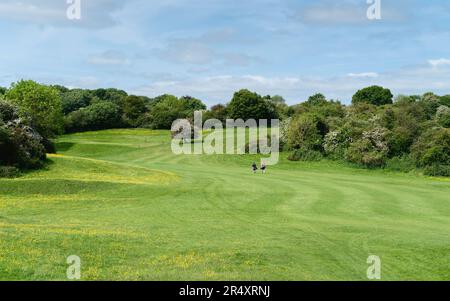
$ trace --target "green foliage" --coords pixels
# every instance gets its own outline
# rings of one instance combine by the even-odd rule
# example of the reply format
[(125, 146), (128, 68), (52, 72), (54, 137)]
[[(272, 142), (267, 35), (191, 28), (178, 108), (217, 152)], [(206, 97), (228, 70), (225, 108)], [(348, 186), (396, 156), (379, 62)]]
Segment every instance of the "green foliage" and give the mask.
[(17, 167), (11, 166), (0, 166), (0, 178), (15, 178), (19, 176), (20, 175), (20, 171)]
[(389, 104), (393, 104), (393, 95), (390, 90), (379, 86), (372, 86), (360, 90), (356, 92), (352, 99), (352, 104), (365, 103), (372, 104), (377, 106)]
[(187, 96), (183, 97), (179, 99), (177, 97), (170, 95), (163, 95), (156, 99), (155, 99), (150, 108), (150, 127), (156, 129), (170, 129), (174, 121), (178, 119), (193, 119), (195, 111), (204, 110), (207, 108), (200, 100)]
[(141, 97), (132, 95), (125, 98), (123, 112), (124, 110), (124, 121), (133, 127), (137, 127), (142, 126), (144, 122), (145, 115), (148, 111), (145, 99)]
[(125, 91), (117, 89), (111, 88), (107, 88), (109, 89), (99, 89), (93, 90), (91, 91), (93, 98), (93, 99), (92, 103), (101, 102), (111, 102), (118, 106), (118, 107), (122, 108), (125, 99), (128, 95)]
[[(411, 154), (417, 166), (425, 168), (428, 170), (445, 170), (445, 168), (437, 167), (437, 165), (450, 166), (450, 129), (440, 128), (431, 128), (422, 134), (412, 147)], [(446, 176), (444, 172), (443, 176)]]
[(421, 97), (419, 102), (422, 106), (427, 115), (427, 118), (430, 119), (434, 118), (436, 114), (437, 110), (441, 105), (440, 101), (441, 101), (440, 97), (432, 92), (427, 92), (429, 93), (426, 93)]
[(319, 161), (323, 159), (323, 156), (321, 152), (309, 149), (297, 149), (295, 150), (289, 154), (288, 159), (290, 161)]
[(289, 128), (287, 141), (289, 149), (295, 150), (296, 149), (311, 150), (318, 151), (322, 151), (322, 146), (323, 140), (325, 133), (325, 125), (320, 117), (313, 115), (301, 115), (292, 120)]
[(39, 84), (33, 81), (28, 81), (22, 80), (12, 85), (5, 95), (7, 99), (19, 107), (19, 115), (22, 117), (29, 117), (33, 120), (33, 124), (36, 130), (44, 137), (54, 137), (61, 133), (63, 128), (63, 119), (61, 102), (61, 98), (59, 92), (53, 88)]
[(85, 107), (89, 106), (92, 100), (93, 96), (91, 92), (87, 90), (77, 89), (72, 89), (74, 90), (69, 90), (65, 92), (61, 93), (62, 103), (62, 109), (64, 114), (66, 115), (70, 113)]
[(424, 168), (424, 174), (430, 176), (439, 176), (450, 177), (450, 165), (435, 163), (436, 164), (429, 165)]
[(443, 127), (448, 128), (450, 128), (450, 108), (446, 106), (443, 105), (438, 108), (436, 114), (436, 122)]
[(0, 87), (0, 96), (4, 95), (5, 93), (6, 95), (7, 90), (8, 89), (4, 87)]
[(443, 95), (445, 96), (441, 96), (439, 101), (441, 105), (445, 106), (450, 107), (450, 95)]
[(404, 155), (400, 157), (394, 157), (388, 160), (386, 163), (385, 169), (393, 171), (401, 172), (405, 172), (405, 173), (413, 171), (416, 167), (414, 162), (412, 158), (408, 155)]
[(68, 132), (89, 131), (94, 130), (107, 129), (116, 127), (117, 128), (121, 127), (122, 125), (120, 110), (119, 106), (112, 102), (99, 102), (91, 105), (87, 107), (71, 113), (66, 117), (65, 124), (66, 131)]
[(245, 89), (239, 91), (235, 93), (232, 99), (227, 108), (228, 112), (228, 117), (232, 119), (241, 119), (245, 120), (254, 119), (258, 121), (260, 119), (265, 119), (269, 120), (278, 118), (276, 109), (275, 104), (270, 101), (264, 99), (258, 94)]
[(388, 148), (386, 140), (387, 131), (383, 128), (378, 127), (365, 132), (361, 138), (351, 143), (346, 153), (346, 157), (348, 161), (357, 164), (370, 168), (380, 167), (384, 166), (387, 160), (388, 156)]
[(319, 93), (309, 97), (308, 101), (305, 102), (306, 105), (316, 106), (323, 105), (327, 103), (327, 101), (326, 97), (322, 94)]
[(219, 104), (211, 107), (211, 109), (204, 113), (203, 116), (204, 120), (215, 119), (216, 119), (222, 122), (224, 124), (227, 118), (227, 110), (226, 106), (222, 105), (223, 104)]
[(22, 169), (33, 169), (42, 167), (46, 158), (46, 154), (44, 146), (42, 143), (42, 137), (32, 128), (18, 120), (9, 122), (6, 124), (0, 125), (0, 165), (13, 166)]

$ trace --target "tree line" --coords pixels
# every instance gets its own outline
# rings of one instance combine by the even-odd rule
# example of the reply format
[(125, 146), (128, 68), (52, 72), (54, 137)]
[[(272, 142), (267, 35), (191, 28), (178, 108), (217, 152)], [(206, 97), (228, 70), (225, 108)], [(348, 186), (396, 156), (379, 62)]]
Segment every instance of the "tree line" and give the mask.
[(60, 134), (116, 128), (135, 128), (170, 129), (173, 121), (180, 118), (192, 120), (194, 111), (204, 111), (204, 119), (217, 119), (223, 122), (227, 119), (281, 119), (282, 145), (292, 161), (329, 159), (345, 161), (369, 168), (387, 168), (405, 171), (421, 169), (428, 175), (450, 176), (450, 95), (440, 96), (430, 93), (419, 96), (399, 96), (394, 99), (391, 91), (382, 87), (374, 86), (357, 91), (353, 97), (351, 105), (346, 106), (335, 100), (329, 100), (322, 94), (313, 95), (305, 102), (290, 107), (281, 96), (263, 96), (245, 89), (236, 92), (228, 103), (215, 105), (208, 109), (202, 101), (190, 96), (177, 97), (167, 94), (153, 98), (128, 94), (124, 91), (116, 89), (71, 89), (57, 85), (50, 86), (23, 79), (7, 88), (0, 88), (0, 175), (13, 176), (21, 170), (39, 168), (44, 165), (47, 153), (56, 152), (52, 140)]

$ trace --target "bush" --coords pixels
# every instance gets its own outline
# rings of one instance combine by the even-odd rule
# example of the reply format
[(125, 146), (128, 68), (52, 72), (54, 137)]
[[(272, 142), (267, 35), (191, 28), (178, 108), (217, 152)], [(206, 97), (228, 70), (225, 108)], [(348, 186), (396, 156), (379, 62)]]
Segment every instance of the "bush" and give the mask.
[(288, 157), (289, 162), (290, 161), (319, 161), (323, 159), (323, 156), (321, 152), (308, 149), (297, 149), (290, 153)]
[(388, 156), (388, 149), (386, 141), (386, 129), (382, 128), (374, 128), (374, 129), (364, 132), (362, 138), (352, 143), (348, 149), (346, 155), (346, 159), (350, 162), (354, 163), (370, 168), (380, 167), (384, 166), (387, 160)]
[(316, 116), (310, 115), (301, 115), (293, 120), (289, 126), (289, 130), (287, 136), (288, 147), (292, 150), (299, 149), (305, 149), (317, 151), (322, 151), (322, 147), (323, 137), (325, 130), (326, 126), (320, 118)]
[(120, 109), (117, 105), (111, 102), (99, 102), (71, 113), (66, 117), (65, 122), (65, 127), (67, 132), (71, 132), (86, 131), (108, 129), (115, 128), (119, 128), (123, 126), (121, 118)]
[(0, 166), (0, 178), (14, 178), (19, 176), (20, 175), (20, 171), (18, 168), (11, 166)]
[(17, 121), (0, 127), (0, 146), (2, 151), (0, 154), (0, 165), (14, 166), (23, 169), (33, 169), (42, 167), (46, 158), (46, 154), (45, 149), (42, 143), (43, 138), (32, 128)]
[(406, 155), (405, 156), (397, 157), (392, 158), (387, 161), (385, 168), (389, 170), (401, 172), (409, 172), (415, 169), (415, 165), (414, 162), (410, 156)]
[(446, 128), (450, 128), (450, 108), (446, 106), (441, 106), (437, 109), (436, 116), (436, 120), (438, 124)]
[(433, 165), (426, 166), (424, 169), (424, 174), (430, 176), (439, 176), (450, 177), (450, 165), (438, 164), (431, 164)]
[(411, 151), (412, 156), (415, 162), (418, 167), (424, 167), (433, 165), (437, 164), (450, 165), (450, 129), (440, 128), (432, 128), (421, 135), (419, 139), (413, 144)]

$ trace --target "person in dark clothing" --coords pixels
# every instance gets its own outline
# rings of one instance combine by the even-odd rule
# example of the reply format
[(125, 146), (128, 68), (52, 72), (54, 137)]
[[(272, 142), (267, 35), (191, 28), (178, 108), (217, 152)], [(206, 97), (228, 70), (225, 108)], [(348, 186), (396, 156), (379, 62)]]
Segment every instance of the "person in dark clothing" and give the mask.
[(252, 165), (252, 169), (254, 173), (256, 173), (258, 169), (257, 164), (254, 162)]
[(267, 173), (266, 172), (266, 167), (265, 163), (262, 163), (261, 168), (263, 174)]

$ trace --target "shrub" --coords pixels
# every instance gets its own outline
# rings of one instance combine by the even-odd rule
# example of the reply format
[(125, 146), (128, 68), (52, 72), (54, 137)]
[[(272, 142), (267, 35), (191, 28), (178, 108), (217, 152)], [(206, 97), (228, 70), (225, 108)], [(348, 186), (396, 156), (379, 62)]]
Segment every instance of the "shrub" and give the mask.
[(14, 166), (23, 169), (33, 169), (42, 167), (46, 158), (46, 154), (45, 149), (42, 143), (43, 138), (32, 128), (22, 123), (19, 121), (10, 122), (6, 125), (0, 126), (0, 146), (2, 151), (0, 154), (0, 165)]
[(65, 122), (66, 131), (69, 132), (85, 131), (94, 130), (98, 130), (123, 127), (123, 124), (121, 118), (120, 109), (117, 105), (111, 102), (98, 102), (87, 107), (71, 113), (66, 117)]
[(0, 178), (14, 178), (19, 176), (20, 174), (20, 170), (17, 168), (13, 166), (0, 166)]
[(437, 109), (436, 116), (436, 120), (438, 124), (446, 128), (450, 128), (450, 108), (446, 106), (441, 106)]
[(317, 151), (322, 151), (323, 133), (326, 126), (321, 119), (316, 116), (308, 115), (301, 115), (293, 120), (290, 125), (287, 139), (288, 143), (288, 147), (292, 150), (299, 149), (305, 149)]
[(437, 163), (435, 164), (429, 165), (424, 168), (424, 174), (430, 176), (441, 176), (450, 177), (450, 165), (438, 164)]
[(413, 144), (411, 151), (412, 156), (415, 162), (418, 167), (425, 167), (437, 164), (450, 165), (450, 129), (440, 128), (432, 128), (421, 135), (419, 139)]
[(323, 145), (326, 154), (332, 158), (339, 159), (344, 159), (345, 155), (347, 149), (350, 145), (352, 138), (346, 130), (346, 128), (341, 128), (343, 129), (336, 130), (328, 133), (325, 137)]
[(388, 149), (387, 144), (385, 140), (386, 136), (386, 129), (382, 128), (374, 128), (374, 129), (364, 132), (362, 138), (352, 143), (348, 149), (346, 155), (346, 159), (350, 162), (354, 163), (370, 168), (381, 167), (385, 165), (388, 156)]
[(319, 161), (323, 159), (323, 156), (321, 152), (308, 149), (297, 149), (295, 150), (289, 154), (288, 159), (290, 161)]
[(401, 172), (409, 172), (415, 169), (415, 165), (413, 160), (412, 159), (409, 155), (403, 155), (405, 156), (390, 158), (387, 162), (385, 168), (389, 170)]

